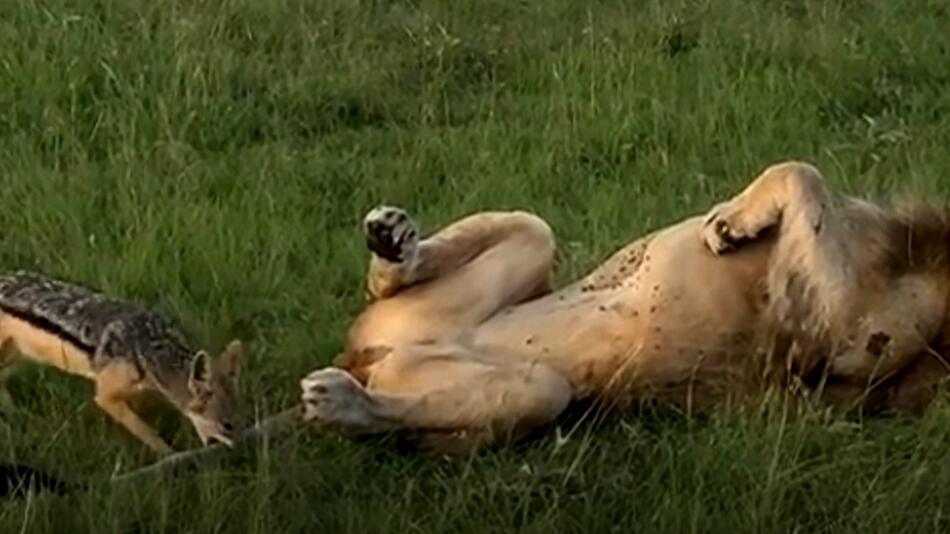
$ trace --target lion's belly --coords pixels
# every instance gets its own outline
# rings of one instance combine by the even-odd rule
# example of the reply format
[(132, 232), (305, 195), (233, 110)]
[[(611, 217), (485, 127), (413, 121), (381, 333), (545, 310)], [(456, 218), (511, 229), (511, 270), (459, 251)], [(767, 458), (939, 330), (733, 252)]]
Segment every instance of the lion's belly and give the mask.
[(611, 393), (638, 398), (653, 394), (684, 401), (690, 389), (724, 381), (727, 388), (735, 389), (745, 368), (742, 361), (753, 348), (751, 343), (759, 325), (759, 284), (765, 272), (769, 244), (750, 246), (734, 254), (717, 258), (704, 248), (697, 234), (699, 219), (691, 219), (658, 233), (643, 250), (643, 258), (635, 270), (610, 278), (611, 273), (597, 272), (601, 279), (606, 274), (612, 283), (591, 286), (586, 279), (544, 298), (505, 310), (478, 328), (474, 342), (490, 351), (492, 346), (521, 357), (544, 360), (568, 377), (580, 397), (590, 393)]

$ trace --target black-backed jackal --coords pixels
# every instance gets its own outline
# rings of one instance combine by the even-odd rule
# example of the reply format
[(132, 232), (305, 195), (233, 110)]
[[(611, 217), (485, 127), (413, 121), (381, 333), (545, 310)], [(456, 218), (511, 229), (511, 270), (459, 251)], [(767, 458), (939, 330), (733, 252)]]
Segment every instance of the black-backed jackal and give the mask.
[(34, 273), (19, 271), (0, 276), (0, 396), (10, 402), (6, 388), (4, 367), (23, 359), (55, 367), (69, 373), (86, 377), (95, 383), (95, 401), (100, 408), (156, 452), (163, 454), (172, 452), (171, 447), (133, 411), (130, 402), (142, 394), (157, 393), (189, 419), (204, 444), (218, 441), (231, 445), (235, 431), (235, 402), (243, 349), (240, 341), (233, 340), (218, 359), (213, 361), (204, 350), (192, 350), (175, 324), (156, 312), (134, 303), (111, 298), (93, 290)]

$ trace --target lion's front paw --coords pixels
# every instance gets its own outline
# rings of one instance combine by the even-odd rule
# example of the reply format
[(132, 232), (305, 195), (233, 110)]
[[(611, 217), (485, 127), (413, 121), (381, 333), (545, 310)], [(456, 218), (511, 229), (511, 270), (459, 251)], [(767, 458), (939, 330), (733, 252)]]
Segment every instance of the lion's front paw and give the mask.
[(740, 214), (731, 202), (725, 202), (713, 208), (704, 220), (702, 231), (702, 238), (707, 247), (715, 254), (721, 254), (735, 249), (742, 241), (754, 237), (741, 220)]
[(370, 211), (364, 219), (363, 228), (368, 248), (379, 257), (394, 263), (403, 263), (415, 253), (418, 244), (419, 234), (416, 224), (405, 210), (396, 207), (386, 206), (380, 206)]
[(343, 432), (359, 433), (373, 428), (376, 419), (371, 410), (371, 400), (362, 386), (348, 372), (335, 368), (324, 368), (312, 372), (302, 379), (300, 383), (303, 408), (303, 417), (306, 422)]

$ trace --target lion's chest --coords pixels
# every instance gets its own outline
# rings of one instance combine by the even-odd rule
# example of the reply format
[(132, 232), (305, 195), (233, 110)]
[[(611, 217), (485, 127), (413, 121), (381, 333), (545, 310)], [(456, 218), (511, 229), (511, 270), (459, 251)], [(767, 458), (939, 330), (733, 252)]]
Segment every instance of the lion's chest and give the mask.
[(479, 340), (489, 344), (506, 346), (526, 357), (544, 359), (565, 374), (581, 393), (616, 390), (636, 396), (642, 391), (679, 385), (693, 378), (731, 373), (730, 366), (742, 365), (738, 357), (750, 354), (761, 324), (762, 284), (768, 249), (754, 247), (730, 257), (714, 257), (702, 246), (691, 222), (657, 234), (645, 247), (629, 247), (583, 280), (545, 298), (503, 311), (477, 331)]

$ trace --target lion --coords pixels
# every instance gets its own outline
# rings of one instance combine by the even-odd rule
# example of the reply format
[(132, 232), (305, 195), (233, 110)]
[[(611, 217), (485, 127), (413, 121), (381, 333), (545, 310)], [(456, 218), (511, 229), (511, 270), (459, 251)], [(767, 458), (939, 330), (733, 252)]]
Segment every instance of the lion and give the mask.
[(848, 410), (920, 412), (934, 398), (950, 367), (947, 363), (950, 219), (945, 211), (915, 204), (884, 207), (855, 199), (833, 204), (820, 171), (810, 163), (787, 161), (768, 166), (742, 192), (708, 211), (633, 241), (581, 279), (555, 290), (551, 284), (556, 245), (552, 228), (541, 218), (525, 211), (485, 212), (467, 216), (423, 239), (414, 220), (403, 209), (381, 206), (367, 214), (363, 227), (370, 256), (366, 284), (369, 302), (348, 328), (343, 349), (331, 366), (311, 372), (300, 381), (304, 418), (323, 429), (353, 436), (398, 432), (414, 435), (421, 446), (440, 452), (463, 454), (514, 441), (553, 421), (573, 403), (593, 399), (616, 410), (643, 402), (667, 403), (696, 412), (733, 398), (750, 398), (776, 388)]

